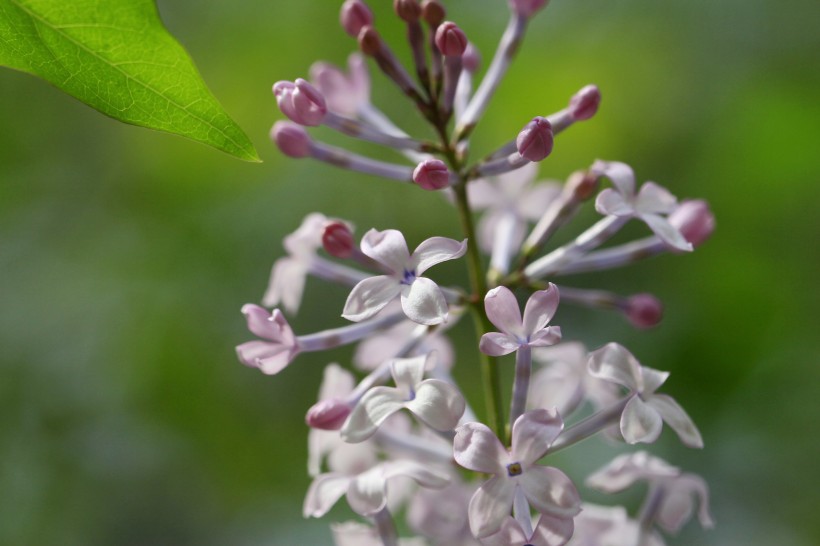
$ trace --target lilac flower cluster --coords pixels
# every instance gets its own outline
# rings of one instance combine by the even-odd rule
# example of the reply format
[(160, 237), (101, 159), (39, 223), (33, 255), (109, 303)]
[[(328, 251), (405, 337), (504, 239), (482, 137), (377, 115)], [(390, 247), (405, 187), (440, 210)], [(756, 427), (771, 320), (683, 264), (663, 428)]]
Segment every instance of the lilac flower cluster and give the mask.
[[(249, 330), (259, 338), (236, 347), (240, 362), (268, 374), (280, 374), (301, 352), (324, 351), (357, 342), (352, 371), (333, 362), (327, 366), (317, 402), (308, 410), (310, 485), (304, 503), (305, 517), (323, 517), (342, 497), (361, 520), (331, 526), (336, 545), (409, 545), (628, 546), (665, 544), (660, 531), (675, 534), (696, 510), (702, 526), (711, 527), (705, 481), (640, 451), (622, 455), (588, 478), (587, 486), (614, 494), (641, 480), (650, 484), (644, 505), (633, 519), (622, 509), (584, 504), (573, 480), (560, 469), (542, 463), (550, 455), (599, 433), (630, 444), (655, 442), (665, 422), (687, 447), (704, 447), (698, 428), (675, 399), (657, 392), (670, 374), (644, 366), (625, 348), (615, 342), (590, 352), (578, 341), (563, 341), (562, 328), (551, 323), (562, 302), (618, 311), (639, 329), (659, 323), (663, 307), (652, 294), (620, 295), (553, 284), (558, 277), (624, 266), (659, 254), (689, 252), (710, 237), (715, 221), (705, 201), (678, 201), (669, 191), (650, 181), (638, 188), (632, 168), (620, 162), (600, 161), (560, 182), (537, 182), (538, 164), (553, 152), (555, 135), (595, 115), (602, 97), (594, 84), (584, 87), (558, 112), (533, 118), (516, 136), (479, 161), (470, 162), (470, 137), (512, 62), (532, 17), (546, 5), (546, 0), (509, 0), (510, 20), (491, 62), (474, 91), (480, 64), (477, 50), (438, 0), (394, 0), (394, 12), (405, 22), (414, 68), (407, 71), (376, 29), (373, 13), (362, 0), (345, 0), (339, 22), (362, 51), (350, 56), (347, 72), (323, 61), (310, 68), (310, 80), (280, 81), (272, 87), (280, 110), (290, 121), (277, 121), (270, 135), (285, 156), (308, 157), (340, 167), (437, 191), (453, 204), (461, 222), (463, 240), (432, 236), (411, 249), (401, 231), (369, 229), (356, 246), (353, 224), (314, 212), (283, 243), (288, 255), (276, 261), (263, 305), (244, 305)], [(307, 275), (351, 288), (339, 314), (350, 323), (318, 333), (296, 335), (284, 315), (298, 312)], [(366, 58), (370, 58), (431, 126), (438, 138), (430, 141), (409, 136), (370, 102), (370, 81)], [(484, 386), (482, 423), (450, 374), (457, 358), (446, 333), (466, 315), (472, 315), (480, 358), (458, 364), (480, 372)], [(397, 151), (404, 161), (393, 163), (372, 159), (313, 139), (304, 127), (323, 126)], [(592, 198), (602, 218), (565, 244), (548, 249), (549, 240)], [(436, 264), (463, 259), (470, 279), (467, 287), (441, 287), (427, 275)], [(631, 242), (600, 248), (633, 218), (647, 225), (652, 235)], [(501, 387), (502, 356), (514, 353), (515, 363), (509, 413), (503, 410)], [(416, 538), (399, 538), (395, 519), (403, 513)]]

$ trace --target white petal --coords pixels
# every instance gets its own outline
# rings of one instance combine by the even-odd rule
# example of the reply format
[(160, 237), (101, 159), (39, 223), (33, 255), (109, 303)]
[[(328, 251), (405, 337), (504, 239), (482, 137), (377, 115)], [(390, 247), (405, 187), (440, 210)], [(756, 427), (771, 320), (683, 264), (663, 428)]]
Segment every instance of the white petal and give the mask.
[(512, 432), (512, 451), (511, 458), (516, 461), (528, 466), (533, 464), (545, 454), (547, 450), (561, 432), (564, 426), (561, 418), (556, 409), (539, 409), (526, 412), (515, 420)]
[(536, 465), (527, 469), (519, 481), (526, 497), (534, 509), (541, 513), (559, 517), (572, 517), (579, 513), (581, 500), (578, 491), (570, 479), (557, 468)]
[(698, 518), (702, 526), (708, 529), (713, 527), (714, 523), (709, 512), (708, 488), (704, 480), (698, 476), (691, 474), (687, 474), (682, 476), (668, 485), (668, 490), (658, 513), (657, 522), (663, 529), (675, 535), (690, 518), (694, 510), (693, 496), (697, 496), (700, 506), (698, 513)]
[(448, 307), (445, 299), (437, 284), (433, 281), (424, 277), (419, 277), (409, 286), (405, 285), (401, 289), (401, 301), (403, 309), (408, 318), (420, 324), (429, 325), (440, 324), (446, 320), (448, 312)]
[(401, 476), (410, 478), (423, 487), (438, 489), (445, 487), (450, 483), (450, 478), (445, 473), (431, 469), (429, 465), (425, 465), (411, 460), (396, 460), (383, 463), (383, 473), (386, 480)]
[(640, 366), (643, 386), (640, 393), (647, 395), (654, 393), (659, 387), (663, 385), (668, 378), (670, 374), (669, 372), (658, 370), (644, 366)]
[(492, 356), (501, 356), (512, 353), (521, 346), (515, 337), (505, 334), (497, 332), (492, 332), (483, 335), (480, 341), (479, 348), (482, 353)]
[(586, 486), (608, 493), (614, 493), (622, 491), (643, 480), (652, 481), (659, 479), (675, 478), (680, 475), (680, 469), (670, 465), (662, 459), (655, 457), (644, 451), (635, 452), (619, 455), (603, 468), (590, 475), (586, 480)]
[(623, 196), (632, 196), (635, 192), (635, 176), (631, 167), (624, 163), (618, 162), (608, 162), (599, 160), (594, 163), (591, 170), (610, 179), (614, 185)]
[(504, 519), (499, 531), (481, 540), (482, 546), (525, 546), (529, 542), (527, 537), (522, 529), (520, 524), (512, 517), (509, 516)]
[(631, 353), (622, 346), (616, 343), (610, 343), (591, 353), (588, 365), (589, 372), (592, 376), (622, 385), (631, 391), (640, 392), (643, 388), (640, 365)]
[(559, 290), (553, 283), (549, 283), (546, 290), (536, 291), (531, 295), (526, 304), (523, 316), (523, 323), (524, 333), (529, 336), (545, 327), (554, 316), (559, 303)]
[(457, 463), (463, 467), (478, 472), (482, 472), (490, 474), (507, 474), (505, 465), (509, 462), (509, 454), (493, 432), (484, 424), (476, 422), (463, 424), (457, 429), (453, 443), (454, 457)]
[(574, 531), (574, 522), (572, 518), (563, 518), (542, 514), (540, 517), (530, 542), (534, 546), (562, 546), (567, 543), (572, 536)]
[(640, 219), (645, 222), (654, 233), (665, 243), (675, 249), (683, 251), (692, 251), (694, 247), (685, 238), (678, 229), (671, 224), (666, 218), (655, 214), (640, 214)]
[(348, 489), (350, 482), (350, 478), (339, 474), (323, 474), (315, 478), (309, 488), (303, 506), (303, 517), (321, 517), (326, 514)]
[(405, 406), (424, 422), (434, 429), (441, 431), (454, 430), (465, 410), (465, 401), (458, 389), (454, 386), (436, 379), (429, 379), (422, 382), (418, 385), (415, 398)]
[(401, 292), (401, 286), (395, 278), (385, 275), (366, 278), (354, 286), (346, 301), (342, 315), (346, 319), (357, 322), (370, 318), (382, 309)]
[(400, 231), (392, 230), (378, 231), (372, 228), (364, 236), (361, 242), (361, 249), (364, 254), (382, 264), (398, 275), (402, 274), (404, 269), (410, 264), (410, 254), (404, 237)]
[(648, 398), (647, 403), (659, 413), (661, 417), (677, 434), (682, 442), (687, 446), (693, 448), (703, 448), (703, 439), (698, 429), (692, 420), (684, 410), (674, 399), (667, 395), (653, 395)]
[(480, 250), (486, 254), (491, 254), (494, 244), (496, 236), (497, 228), (501, 221), (506, 215), (506, 211), (502, 209), (501, 210), (489, 209), (482, 217), (479, 222), (477, 229), (477, 234)]
[(498, 531), (511, 510), (515, 488), (515, 481), (509, 479), (505, 476), (498, 476), (492, 478), (483, 484), (476, 492), (471, 499), (468, 509), (470, 528), (474, 536), (480, 539), (493, 534)]
[(547, 347), (555, 344), (561, 341), (562, 337), (561, 327), (557, 326), (550, 326), (534, 333), (530, 338), (528, 344), (532, 347)]
[(335, 546), (381, 546), (382, 543), (375, 529), (366, 525), (356, 522), (350, 521), (343, 523), (331, 523), (331, 529)]
[(541, 218), (547, 208), (554, 200), (558, 198), (562, 190), (562, 184), (554, 182), (548, 182), (535, 185), (518, 200), (518, 204), (521, 215), (528, 220), (535, 222)]
[(519, 336), (523, 337), (523, 323), (518, 303), (516, 297), (509, 289), (504, 286), (499, 286), (487, 292), (484, 301), (486, 314), (488, 318), (501, 332), (514, 336)]
[(353, 511), (363, 516), (370, 516), (380, 511), (386, 504), (386, 480), (383, 473), (383, 467), (379, 465), (353, 478), (347, 491), (347, 501)]
[(421, 275), (432, 266), (442, 262), (459, 258), (465, 254), (467, 249), (467, 240), (459, 241), (443, 237), (432, 237), (420, 243), (413, 253), (411, 258), (412, 262), (415, 266), (416, 275)]
[(512, 196), (518, 195), (535, 180), (538, 174), (539, 167), (537, 162), (529, 162), (522, 167), (493, 177), (496, 187), (506, 194)]
[(427, 365), (428, 355), (424, 355), (412, 358), (397, 358), (391, 362), (391, 372), (396, 385), (402, 392), (410, 394), (422, 380)]
[(399, 389), (387, 387), (374, 387), (367, 392), (353, 409), (340, 431), (342, 438), (347, 442), (361, 442), (373, 435), (381, 424), (392, 414), (404, 408), (406, 400), (403, 393)]
[(677, 207), (677, 198), (666, 189), (653, 182), (646, 182), (639, 191), (635, 201), (635, 207), (637, 211), (641, 213), (658, 214), (669, 214)]
[(308, 270), (308, 266), (305, 260), (291, 257), (284, 257), (276, 261), (273, 266), (268, 286), (262, 300), (263, 304), (268, 307), (275, 307), (281, 304), (289, 313), (296, 314), (300, 305)]
[(637, 395), (634, 395), (626, 405), (621, 416), (620, 425), (621, 432), (626, 442), (631, 444), (640, 443), (652, 443), (658, 438), (662, 429), (662, 420), (660, 414), (653, 408), (648, 405)]
[(610, 188), (607, 188), (599, 193), (596, 199), (595, 204), (596, 211), (604, 215), (612, 215), (621, 217), (626, 216), (632, 216), (635, 212), (633, 206), (618, 192)]
[(330, 363), (325, 367), (319, 393), (319, 400), (335, 398), (342, 398), (348, 395), (353, 389), (355, 385), (355, 379), (351, 373), (335, 363)]
[(477, 179), (470, 182), (467, 187), (470, 206), (475, 210), (481, 210), (491, 208), (503, 200), (503, 194), (489, 179)]

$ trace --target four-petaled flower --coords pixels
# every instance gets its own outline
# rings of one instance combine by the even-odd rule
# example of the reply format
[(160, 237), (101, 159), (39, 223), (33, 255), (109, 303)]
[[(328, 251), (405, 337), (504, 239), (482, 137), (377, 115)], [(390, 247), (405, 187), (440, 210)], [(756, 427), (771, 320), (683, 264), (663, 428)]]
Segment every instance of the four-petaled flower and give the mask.
[(556, 410), (539, 409), (525, 413), (515, 421), (512, 431), (512, 448), (508, 452), (487, 425), (479, 423), (467, 423), (457, 428), (454, 443), (454, 457), (457, 463), (468, 469), (494, 475), (485, 482), (472, 497), (468, 510), (471, 530), (477, 538), (484, 538), (499, 531), (510, 512), (517, 489), (521, 491), (531, 506), (540, 513), (559, 518), (571, 518), (579, 512), (580, 498), (576, 488), (569, 478), (558, 469), (535, 464), (547, 451), (563, 428), (563, 422)]
[(346, 319), (357, 322), (367, 319), (380, 311), (396, 296), (401, 295), (401, 304), (406, 315), (415, 322), (427, 325), (440, 324), (447, 319), (448, 307), (444, 296), (435, 281), (420, 276), (430, 267), (444, 261), (455, 259), (463, 256), (467, 248), (466, 240), (459, 242), (445, 237), (432, 237), (423, 242), (410, 254), (404, 236), (397, 230), (378, 231), (372, 228), (363, 238), (361, 244), (362, 252), (386, 268), (389, 274), (367, 278), (357, 284), (348, 296), (342, 315)]
[(262, 307), (252, 304), (247, 304), (242, 307), (242, 312), (246, 317), (250, 332), (268, 341), (255, 340), (244, 343), (236, 347), (237, 354), (240, 361), (247, 366), (257, 368), (264, 373), (270, 375), (276, 374), (283, 370), (296, 356), (300, 350), (298, 342), (290, 326), (282, 313), (277, 308), (270, 313)]
[(499, 286), (489, 291), (485, 297), (485, 308), (488, 319), (502, 332), (493, 332), (482, 335), (479, 347), (483, 353), (493, 356), (507, 355), (521, 347), (543, 347), (555, 344), (561, 339), (561, 329), (557, 326), (546, 326), (555, 313), (559, 300), (558, 288), (550, 282), (546, 290), (534, 292), (526, 304), (523, 319), (515, 296), (507, 287)]

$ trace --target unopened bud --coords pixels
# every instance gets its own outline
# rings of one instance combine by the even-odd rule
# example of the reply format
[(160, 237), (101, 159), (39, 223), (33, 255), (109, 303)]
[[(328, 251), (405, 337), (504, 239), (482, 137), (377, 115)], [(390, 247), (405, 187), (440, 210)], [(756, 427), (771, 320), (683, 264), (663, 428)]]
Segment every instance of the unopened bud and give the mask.
[(360, 51), (366, 55), (371, 57), (379, 53), (382, 47), (382, 41), (378, 32), (371, 26), (366, 26), (361, 29), (357, 39)]
[(280, 109), (290, 120), (302, 125), (317, 126), (321, 124), (327, 113), (326, 103), (322, 94), (304, 79), (297, 79), (295, 83), (287, 81), (280, 81), (274, 84), (273, 91)]
[(344, 423), (351, 411), (350, 405), (341, 400), (333, 398), (319, 401), (310, 408), (307, 413), (305, 418), (306, 424), (312, 428), (324, 430), (339, 430)]
[(274, 141), (282, 153), (292, 158), (302, 158), (310, 155), (311, 140), (307, 132), (304, 128), (297, 124), (285, 121), (277, 121), (274, 125), (271, 131), (271, 137)]
[(322, 236), (322, 243), (324, 248), (327, 253), (335, 257), (345, 259), (350, 257), (353, 253), (355, 245), (352, 232), (350, 228), (346, 223), (338, 221), (334, 221), (326, 223)]
[(586, 120), (594, 116), (598, 109), (601, 99), (601, 95), (599, 89), (594, 85), (587, 85), (576, 93), (571, 99), (569, 105), (569, 111), (574, 121)]
[(703, 200), (691, 200), (680, 203), (674, 211), (668, 217), (669, 222), (680, 231), (684, 238), (694, 247), (699, 246), (709, 238), (715, 229), (715, 218), (709, 207), (708, 203)]
[(553, 148), (553, 136), (551, 124), (546, 118), (537, 116), (523, 128), (517, 137), (516, 144), (519, 154), (529, 161), (536, 162), (540, 161), (549, 156)]
[(346, 0), (341, 7), (340, 16), (340, 22), (346, 33), (353, 37), (357, 37), (361, 31), (362, 27), (372, 25), (373, 21), (373, 15), (369, 7), (361, 0)]
[(468, 42), (465, 34), (455, 23), (447, 21), (441, 24), (438, 28), (435, 35), (435, 44), (444, 56), (453, 57), (461, 57), (466, 50)]
[(394, 0), (394, 11), (400, 18), (406, 22), (416, 22), (420, 18), (422, 9), (417, 0)]
[(473, 43), (468, 43), (467, 48), (466, 48), (462, 57), (462, 63), (463, 69), (474, 74), (477, 71), (480, 65), (481, 59), (479, 52)]
[(413, 181), (425, 190), (438, 190), (448, 186), (450, 179), (450, 173), (446, 165), (443, 161), (436, 159), (428, 159), (418, 164), (413, 173)]
[(437, 0), (424, 0), (422, 3), (422, 18), (432, 27), (436, 27), (444, 21), (446, 17), (446, 11), (442, 4)]
[(547, 4), (548, 0), (509, 0), (510, 8), (516, 13), (522, 16), (529, 17), (541, 9)]
[(585, 201), (591, 198), (598, 190), (600, 183), (600, 177), (590, 171), (576, 171), (570, 175), (566, 183), (567, 191), (571, 192), (576, 201)]
[(663, 315), (663, 304), (654, 296), (647, 293), (641, 293), (628, 297), (624, 311), (627, 318), (635, 327), (643, 329), (651, 328), (658, 325), (662, 319)]

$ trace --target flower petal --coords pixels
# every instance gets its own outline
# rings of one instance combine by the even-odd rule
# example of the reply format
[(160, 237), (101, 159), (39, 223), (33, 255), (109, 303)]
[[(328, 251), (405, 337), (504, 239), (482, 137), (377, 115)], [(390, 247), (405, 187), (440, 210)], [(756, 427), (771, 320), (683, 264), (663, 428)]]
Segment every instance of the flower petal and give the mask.
[(349, 521), (342, 523), (330, 523), (331, 530), (335, 546), (377, 546), (381, 544), (381, 540), (376, 530), (372, 527), (357, 522)]
[(245, 315), (248, 328), (254, 335), (275, 342), (289, 345), (294, 343), (294, 335), (287, 321), (281, 311), (275, 308), (271, 313), (264, 308), (254, 304), (247, 304), (242, 307), (241, 312)]
[(351, 479), (340, 474), (331, 473), (320, 475), (314, 479), (309, 488), (303, 506), (303, 516), (319, 518), (326, 514), (348, 489)]
[(532, 507), (540, 513), (560, 517), (571, 518), (580, 512), (580, 495), (571, 480), (561, 471), (553, 467), (536, 465), (526, 470), (519, 483)]
[(708, 488), (704, 480), (698, 476), (691, 474), (685, 474), (670, 484), (657, 516), (657, 521), (660, 526), (669, 533), (676, 534), (690, 518), (694, 509), (693, 495), (698, 496), (700, 508), (698, 512), (698, 520), (704, 528), (712, 528), (714, 523), (709, 512)]
[(671, 224), (666, 218), (655, 214), (640, 214), (639, 218), (646, 223), (653, 232), (665, 243), (675, 249), (683, 251), (692, 251), (694, 248), (692, 244), (688, 242), (678, 229)]
[(691, 448), (704, 448), (703, 439), (698, 429), (692, 420), (684, 410), (674, 399), (667, 395), (653, 395), (647, 399), (647, 404), (656, 410), (661, 417), (677, 434), (682, 442), (687, 446)]
[(469, 201), (471, 207), (475, 210), (481, 210), (491, 208), (499, 203), (503, 198), (502, 192), (488, 179), (482, 178), (471, 181), (467, 186)]
[(635, 211), (633, 205), (626, 200), (622, 194), (610, 188), (607, 188), (600, 192), (597, 197), (595, 203), (595, 210), (601, 214), (617, 216), (621, 217), (634, 215)]
[(550, 326), (534, 333), (530, 338), (528, 344), (532, 347), (547, 347), (560, 342), (562, 338), (561, 328), (558, 326)]
[(282, 344), (262, 341), (251, 341), (239, 345), (236, 348), (237, 355), (240, 361), (247, 366), (257, 368), (264, 373), (268, 375), (274, 375), (282, 371), (293, 359), (298, 353), (298, 347), (294, 346), (290, 347)]
[(440, 324), (446, 320), (448, 313), (448, 308), (445, 298), (437, 284), (433, 281), (424, 277), (417, 277), (410, 286), (405, 285), (401, 289), (401, 300), (402, 308), (409, 319), (420, 324), (429, 325)]
[(611, 180), (613, 184), (618, 190), (618, 192), (627, 197), (633, 196), (635, 192), (635, 176), (631, 167), (624, 163), (618, 162), (610, 162), (598, 160), (592, 165), (591, 170), (597, 174), (605, 176)]
[(389, 416), (405, 407), (406, 398), (400, 389), (388, 387), (375, 387), (367, 391), (356, 405), (340, 430), (342, 440), (353, 443), (364, 441), (375, 433), (378, 428)]
[(515, 480), (509, 479), (505, 476), (496, 476), (484, 483), (476, 492), (471, 499), (468, 508), (468, 513), (470, 528), (474, 536), (480, 539), (495, 533), (500, 529), (511, 508), (516, 485)]
[(481, 540), (482, 546), (525, 546), (529, 541), (519, 523), (512, 516), (508, 516), (504, 519), (499, 531)]
[(396, 385), (402, 392), (409, 394), (413, 392), (418, 384), (422, 381), (427, 364), (428, 355), (424, 355), (412, 358), (396, 358), (390, 363), (392, 375)]
[(531, 295), (526, 304), (523, 316), (523, 323), (524, 333), (529, 336), (544, 328), (554, 316), (559, 303), (559, 290), (553, 283), (549, 283), (546, 290), (536, 291)]
[(518, 205), (520, 213), (525, 219), (535, 222), (539, 220), (548, 206), (559, 197), (562, 191), (562, 184), (554, 182), (537, 183), (518, 200)]
[(620, 425), (621, 432), (626, 442), (630, 444), (641, 443), (652, 443), (658, 438), (662, 429), (662, 420), (660, 415), (655, 409), (648, 405), (637, 395), (634, 395), (626, 405), (621, 416)]
[(640, 366), (643, 386), (640, 392), (644, 395), (649, 395), (655, 392), (659, 387), (663, 385), (668, 378), (670, 373), (666, 371), (662, 371), (644, 366)]
[(273, 265), (268, 286), (262, 300), (263, 304), (268, 307), (274, 307), (280, 304), (291, 314), (296, 314), (300, 305), (308, 270), (308, 264), (306, 260), (287, 256), (279, 259)]
[(458, 427), (453, 442), (454, 458), (459, 465), (470, 470), (492, 474), (506, 474), (505, 466), (509, 461), (509, 454), (493, 432), (484, 424), (476, 422), (471, 422)]
[(518, 303), (514, 294), (507, 288), (503, 286), (499, 286), (487, 292), (484, 301), (486, 314), (489, 320), (502, 332), (510, 335), (523, 337), (523, 323)]
[(534, 546), (562, 546), (567, 543), (572, 536), (574, 531), (574, 522), (572, 518), (564, 518), (551, 516), (543, 513), (540, 517), (532, 536), (529, 542)]
[(591, 375), (595, 377), (619, 384), (634, 392), (640, 392), (643, 388), (640, 365), (633, 355), (624, 347), (616, 343), (610, 343), (591, 353), (588, 368)]
[(653, 182), (646, 182), (641, 187), (636, 197), (635, 204), (635, 209), (641, 213), (658, 214), (669, 214), (677, 207), (677, 199), (665, 188)]
[(527, 412), (516, 419), (512, 432), (512, 459), (526, 466), (532, 465), (545, 454), (548, 449), (564, 428), (563, 421), (555, 408), (550, 409), (538, 409)]
[(353, 389), (355, 385), (355, 379), (351, 373), (335, 363), (330, 363), (325, 367), (319, 393), (319, 400), (335, 398), (342, 398), (348, 395)]
[(439, 489), (447, 486), (450, 482), (450, 477), (439, 471), (432, 470), (429, 465), (425, 465), (411, 460), (397, 460), (383, 463), (383, 473), (386, 480), (401, 476), (410, 478), (423, 487)]
[(517, 350), (521, 346), (513, 336), (497, 332), (492, 332), (483, 335), (478, 346), (481, 352), (490, 356), (503, 356)]
[(347, 491), (347, 501), (353, 511), (363, 516), (369, 516), (375, 514), (385, 507), (387, 501), (386, 480), (384, 476), (382, 464), (375, 467), (353, 478)]
[(417, 275), (421, 275), (432, 266), (442, 262), (459, 258), (465, 254), (467, 249), (467, 240), (459, 241), (443, 237), (432, 237), (420, 243), (413, 253), (411, 259)]
[(361, 243), (361, 249), (364, 254), (389, 268), (393, 273), (401, 275), (403, 271), (410, 263), (410, 254), (404, 237), (402, 233), (396, 230), (390, 230), (378, 231), (372, 228), (363, 237)]
[(395, 278), (385, 275), (366, 278), (355, 285), (347, 299), (341, 316), (356, 323), (371, 317), (382, 309), (401, 292), (401, 286)]
[(680, 469), (670, 465), (665, 461), (644, 451), (638, 451), (620, 455), (614, 458), (611, 462), (588, 477), (585, 482), (587, 486), (607, 493), (616, 493), (622, 491), (643, 480), (647, 481), (666, 480), (670, 478), (677, 478), (680, 474)]
[(415, 398), (406, 404), (406, 407), (425, 423), (436, 430), (445, 431), (454, 430), (465, 410), (465, 401), (458, 389), (454, 386), (436, 379), (428, 379), (420, 383), (417, 387)]

